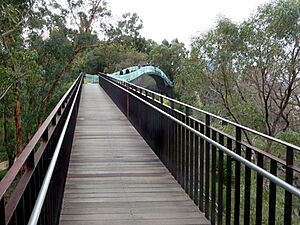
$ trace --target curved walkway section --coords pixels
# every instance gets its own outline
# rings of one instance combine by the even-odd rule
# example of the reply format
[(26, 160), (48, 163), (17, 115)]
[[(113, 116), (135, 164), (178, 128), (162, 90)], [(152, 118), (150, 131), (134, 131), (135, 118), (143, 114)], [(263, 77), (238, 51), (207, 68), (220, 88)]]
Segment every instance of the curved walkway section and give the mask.
[(93, 225), (134, 225), (143, 224), (147, 225), (192, 224), (210, 224), (177, 182), (126, 118), (105, 93), (98, 84), (86, 84), (83, 88), (74, 139), (64, 196), (60, 221), (60, 225), (82, 225), (86, 224)]

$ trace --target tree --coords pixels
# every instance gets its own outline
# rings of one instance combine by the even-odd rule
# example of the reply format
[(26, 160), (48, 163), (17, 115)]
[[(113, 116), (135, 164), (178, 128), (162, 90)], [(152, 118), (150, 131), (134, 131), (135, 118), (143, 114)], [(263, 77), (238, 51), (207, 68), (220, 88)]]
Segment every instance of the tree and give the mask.
[(110, 43), (104, 43), (99, 46), (88, 53), (85, 58), (86, 66), (83, 70), (89, 73), (96, 74), (99, 72), (112, 73), (133, 65), (143, 64), (147, 64), (147, 56), (145, 53), (139, 52), (135, 49), (129, 46), (123, 45), (117, 42), (112, 42)]
[[(24, 146), (41, 123), (52, 107), (67, 88), (66, 84), (72, 80), (78, 74), (78, 70), (74, 72), (80, 65), (78, 65), (78, 57), (88, 49), (92, 48), (99, 45), (96, 30), (92, 26), (102, 22), (103, 18), (109, 16), (105, 1), (68, 1), (70, 7), (66, 8), (56, 3), (31, 0), (26, 1), (5, 1), (0, 3), (1, 8), (0, 45), (0, 55), (1, 59), (0, 64), (1, 73), (0, 82), (0, 98), (1, 102), (0, 107), (2, 117), (0, 121), (2, 125), (0, 131), (2, 135), (0, 151), (5, 150), (9, 158), (10, 164), (12, 164), (15, 157), (20, 154)], [(68, 22), (71, 17), (74, 19), (78, 27), (71, 26)]]
[[(227, 19), (221, 18), (218, 22), (216, 27), (207, 33), (195, 38), (192, 45), (192, 52), (202, 63), (202, 68), (207, 77), (210, 82), (210, 91), (217, 93), (223, 107), (232, 119), (239, 123), (243, 122), (243, 124), (266, 133), (271, 136), (276, 136), (279, 132), (284, 131), (291, 125), (290, 118), (292, 115), (296, 115), (297, 111), (296, 103), (298, 94), (296, 91), (299, 84), (299, 23), (299, 14), (300, 6), (298, 1), (278, 1), (276, 2), (267, 4), (259, 8), (257, 12), (248, 20), (241, 24), (237, 25)], [(265, 150), (270, 151), (270, 143), (267, 143)], [(249, 117), (249, 114), (255, 115), (255, 118)]]
[(166, 40), (163, 41), (161, 45), (156, 45), (152, 50), (150, 53), (150, 59), (151, 63), (156, 65), (160, 67), (169, 77), (172, 80), (174, 80), (175, 75), (178, 71), (183, 61), (187, 56), (187, 51), (183, 43), (181, 43), (176, 39), (175, 39), (170, 43)]
[(143, 27), (143, 22), (140, 18), (136, 13), (124, 13), (121, 19), (116, 22), (116, 24), (111, 23), (105, 24), (104, 23), (102, 27), (109, 42), (118, 42), (118, 43), (135, 49), (143, 53), (149, 54), (153, 47), (156, 43), (152, 39), (147, 39), (141, 36), (140, 31)]
[[(35, 61), (34, 57), (31, 59), (31, 52), (23, 48), (24, 40), (22, 33), (25, 22), (27, 21), (33, 11), (33, 8), (35, 4), (34, 0), (29, 0), (25, 1), (3, 1), (0, 6), (1, 8), (0, 44), (1, 58), (2, 58), (0, 67), (2, 67), (4, 76), (0, 78), (3, 79), (1, 83), (4, 87), (1, 91), (1, 98), (3, 101), (3, 144), (10, 157), (10, 165), (14, 156), (22, 151), (23, 147), (23, 135), (22, 112), (21, 86), (26, 78), (30, 76), (30, 72), (36, 72)], [(14, 105), (13, 108), (15, 141), (17, 152), (10, 150), (11, 145), (8, 140), (10, 131), (8, 126), (10, 122), (8, 117), (10, 109), (8, 99), (10, 99)]]
[(256, 38), (251, 37), (245, 38), (244, 43), (249, 47), (246, 56), (245, 54), (247, 72), (254, 85), (258, 100), (259, 100), (261, 109), (264, 113), (266, 130), (269, 135), (274, 136), (279, 132), (287, 129), (290, 125), (289, 121), (289, 117), (296, 109), (292, 106), (293, 98), (298, 94), (294, 92), (299, 84), (300, 62), (299, 64), (300, 54), (300, 45), (299, 41), (300, 31), (299, 25), (300, 13), (299, 15), (300, 5), (299, 1), (279, 1), (273, 4), (268, 4), (258, 10), (257, 14), (244, 25), (247, 32), (251, 32)]
[(176, 74), (174, 81), (176, 98), (180, 99), (180, 101), (193, 105), (199, 108), (203, 108), (206, 101), (207, 95), (209, 92), (208, 86), (209, 82), (206, 77), (203, 70), (203, 66), (199, 60), (195, 57), (191, 56), (183, 61), (181, 66)]

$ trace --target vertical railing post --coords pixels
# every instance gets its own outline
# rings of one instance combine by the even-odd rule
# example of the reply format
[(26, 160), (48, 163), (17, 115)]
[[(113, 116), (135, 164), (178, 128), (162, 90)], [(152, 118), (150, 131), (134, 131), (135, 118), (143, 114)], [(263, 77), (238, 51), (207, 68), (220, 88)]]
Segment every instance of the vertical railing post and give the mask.
[[(256, 185), (256, 215), (255, 224), (260, 225), (262, 224), (262, 218), (263, 200), (263, 176), (258, 173), (257, 172)], [(262, 168), (263, 168), (264, 164), (264, 157), (261, 153), (257, 153), (257, 165)]]
[[(211, 151), (212, 152), (211, 159), (211, 197), (211, 224), (214, 225), (215, 225), (216, 221), (215, 217), (216, 213), (216, 157), (217, 159), (216, 152), (217, 150), (215, 146), (213, 145), (212, 144)], [(217, 141), (217, 132), (214, 130), (212, 130), (212, 139), (215, 141)]]
[[(277, 187), (276, 184), (271, 181), (270, 180), (269, 189), (269, 219), (268, 224), (271, 225), (275, 225), (276, 221), (276, 191)], [(277, 176), (277, 161), (276, 161), (272, 159), (271, 162), (270, 168), (270, 172), (274, 175)]]
[[(199, 172), (199, 136), (197, 135), (195, 135), (195, 151), (194, 168), (194, 194), (193, 199), (196, 205), (199, 207)], [(195, 122), (195, 130), (199, 132), (200, 130), (200, 126), (198, 122)]]
[(1, 224), (5, 225), (5, 209), (4, 196), (3, 196), (0, 201), (0, 224), (3, 225)]
[[(126, 92), (126, 113), (128, 119), (129, 117), (129, 94), (130, 93)], [(129, 91), (129, 87), (128, 83), (126, 83), (126, 87), (127, 91)]]
[[(172, 159), (173, 175), (177, 181), (177, 125), (176, 123), (172, 121), (172, 139), (171, 137), (172, 143), (172, 149), (173, 153), (172, 154)], [(172, 116), (174, 116), (175, 118), (174, 105), (174, 101), (170, 101), (171, 111)]]
[[(190, 152), (189, 145), (189, 139), (190, 133), (186, 128), (185, 130), (185, 144), (184, 148), (185, 152), (184, 161), (184, 167), (185, 167), (184, 171), (185, 176), (184, 181), (184, 188), (188, 194), (190, 194), (189, 185), (189, 150)], [(190, 108), (187, 106), (185, 106), (185, 116), (184, 121), (189, 127), (190, 125), (190, 118), (189, 120), (190, 112)]]
[(60, 106), (57, 112), (57, 114), (59, 117), (62, 113), (62, 111), (61, 106)]
[[(292, 168), (294, 159), (294, 155), (293, 148), (292, 148), (288, 146), (287, 148), (286, 155), (286, 172), (285, 181), (290, 184), (292, 185), (293, 181), (293, 170)], [(284, 211), (284, 225), (291, 225), (292, 223), (292, 206), (292, 195), (290, 192), (286, 191), (285, 190)]]
[[(235, 225), (239, 225), (240, 223), (240, 183), (241, 175), (240, 177), (241, 166), (240, 162), (236, 161), (235, 170), (235, 192), (234, 211), (234, 223)], [(240, 127), (236, 127), (236, 153), (239, 155), (241, 155), (241, 129)]]
[[(245, 184), (244, 193), (244, 225), (250, 225), (250, 221), (251, 201), (251, 169), (248, 167), (246, 167), (245, 169), (245, 173), (244, 186)], [(249, 161), (251, 161), (251, 149), (248, 147), (246, 147), (246, 159)]]
[[(226, 161), (226, 167), (227, 172), (226, 177), (227, 181), (226, 179), (226, 225), (231, 225), (231, 198), (232, 174), (232, 158), (228, 155), (227, 154)], [(231, 150), (232, 148), (232, 139), (228, 138), (227, 139), (227, 148)]]
[[(205, 157), (205, 214), (206, 218), (209, 218), (209, 205), (210, 199), (209, 193), (210, 185), (210, 143), (207, 141), (205, 141), (205, 150), (206, 148)], [(210, 129), (211, 119), (210, 115), (206, 114), (205, 117), (205, 135), (208, 137), (210, 137)]]
[[(204, 189), (205, 185), (204, 180), (204, 170), (205, 166), (204, 159), (204, 153), (205, 149), (204, 140), (203, 138), (200, 138), (200, 145), (199, 150), (200, 148), (199, 165), (199, 185), (200, 183), (199, 192), (199, 207), (201, 211), (204, 211)], [(200, 124), (200, 133), (204, 134), (205, 133), (204, 128), (204, 124)]]
[(46, 127), (46, 128), (42, 135), (42, 138), (44, 142), (48, 141), (49, 136), (48, 133), (48, 127)]
[[(219, 151), (219, 155), (218, 170), (218, 213), (217, 224), (220, 225), (222, 224), (223, 212), (223, 187), (224, 183), (223, 179), (224, 173), (223, 171), (224, 167), (224, 155), (223, 151)], [(224, 145), (224, 135), (220, 133), (219, 134), (219, 142), (223, 147)]]
[(51, 122), (52, 126), (55, 126), (57, 122), (56, 119), (56, 114), (55, 114), (52, 119)]

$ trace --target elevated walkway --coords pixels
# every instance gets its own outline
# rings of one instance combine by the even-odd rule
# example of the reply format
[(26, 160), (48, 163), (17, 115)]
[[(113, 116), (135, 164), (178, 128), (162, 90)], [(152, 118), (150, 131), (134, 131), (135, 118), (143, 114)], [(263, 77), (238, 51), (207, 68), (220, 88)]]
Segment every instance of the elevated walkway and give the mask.
[(120, 224), (124, 225), (147, 224), (165, 225), (170, 224), (210, 224), (203, 214), (185, 192), (135, 129), (98, 84), (87, 84), (83, 87), (75, 131), (64, 195), (60, 221), (60, 225), (81, 225)]
[[(131, 83), (118, 80), (104, 74), (99, 74), (99, 84), (83, 84), (83, 74), (80, 74), (54, 108), (0, 182), (0, 225), (52, 225), (56, 224), (69, 225), (102, 224), (109, 225), (120, 224), (124, 225), (151, 224), (167, 225), (174, 224), (224, 224), (228, 225), (251, 224), (283, 224), (287, 225), (300, 224), (299, 219), (300, 190), (296, 182), (300, 174), (299, 161), (300, 147), (266, 135), (223, 118)], [(252, 145), (246, 141), (245, 134), (256, 136), (267, 143), (272, 142), (274, 147), (283, 149), (283, 158), (279, 158)], [(235, 129), (235, 135), (223, 132), (228, 125)]]

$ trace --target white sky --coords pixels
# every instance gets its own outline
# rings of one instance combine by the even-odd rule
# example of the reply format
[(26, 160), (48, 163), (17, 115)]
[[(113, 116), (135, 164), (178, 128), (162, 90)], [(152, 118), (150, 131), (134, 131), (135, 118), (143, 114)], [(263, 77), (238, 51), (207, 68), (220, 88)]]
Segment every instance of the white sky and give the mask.
[(120, 17), (123, 13), (130, 12), (136, 12), (143, 21), (144, 27), (141, 33), (144, 37), (152, 39), (159, 43), (164, 39), (170, 41), (175, 38), (184, 43), (189, 47), (191, 37), (197, 34), (197, 32), (204, 32), (213, 27), (217, 19), (218, 15), (222, 15), (230, 19), (235, 22), (240, 22), (249, 17), (258, 6), (269, 1), (271, 0), (189, 0), (125, 0), (107, 0), (107, 1), (114, 16)]

